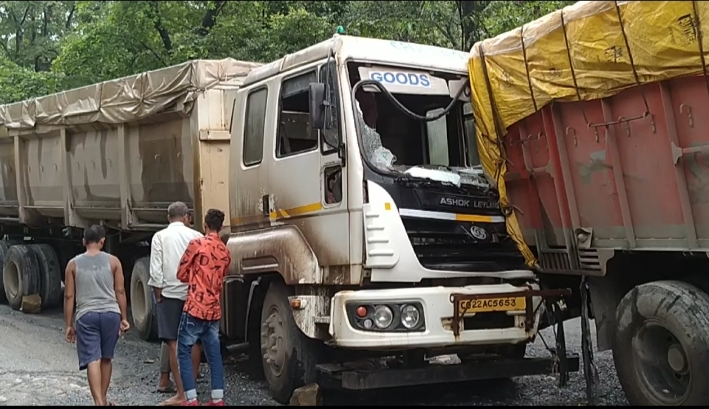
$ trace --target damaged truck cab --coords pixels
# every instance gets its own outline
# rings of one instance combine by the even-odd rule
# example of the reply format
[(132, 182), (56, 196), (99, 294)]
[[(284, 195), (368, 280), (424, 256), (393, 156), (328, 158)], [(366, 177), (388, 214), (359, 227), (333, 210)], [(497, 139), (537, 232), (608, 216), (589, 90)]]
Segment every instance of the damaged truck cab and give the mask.
[(467, 77), (468, 53), (414, 44), (337, 35), (330, 39), (251, 71), (240, 88), (233, 109), (230, 161), (230, 233), (227, 240), (234, 264), (225, 282), (222, 331), (227, 338), (248, 344), (276, 399), (286, 403), (295, 387), (315, 381), (320, 364), (344, 361), (336, 353), (418, 354), (422, 357), (456, 352), (461, 359), (485, 351), (521, 359), (527, 343), (537, 334), (542, 300), (537, 281), (505, 228), (505, 219), (496, 191), (478, 164)]

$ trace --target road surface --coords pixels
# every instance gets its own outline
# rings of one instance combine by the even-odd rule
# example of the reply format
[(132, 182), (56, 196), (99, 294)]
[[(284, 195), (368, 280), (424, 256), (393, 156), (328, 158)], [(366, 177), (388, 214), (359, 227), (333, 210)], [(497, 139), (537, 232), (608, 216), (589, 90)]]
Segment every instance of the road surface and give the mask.
[[(44, 312), (39, 315), (29, 315), (10, 310), (6, 305), (0, 305), (0, 405), (92, 405), (84, 373), (78, 371), (75, 346), (64, 342), (62, 312)], [(360, 393), (325, 393), (325, 405), (407, 405), (416, 406), (447, 405), (452, 406), (581, 405), (585, 403), (585, 384), (581, 373), (571, 374), (569, 386), (559, 389), (553, 376), (538, 376), (505, 380), (500, 380), (421, 388), (412, 388)], [(155, 405), (166, 397), (154, 392), (159, 368), (159, 344), (143, 343), (132, 330), (120, 340), (114, 365), (114, 376), (109, 398), (121, 405)], [(226, 402), (230, 405), (268, 406), (276, 403), (270, 399), (265, 383), (250, 380), (244, 372), (245, 357), (229, 357), (225, 364), (226, 388)], [(601, 405), (628, 405), (617, 380), (610, 352), (596, 354), (601, 383), (599, 392)], [(578, 319), (566, 323), (568, 350), (578, 352), (580, 348), (580, 325)], [(548, 356), (540, 339), (526, 351), (529, 356)], [(199, 382), (198, 387), (201, 396), (207, 396), (208, 382)], [(548, 344), (553, 346), (553, 334), (545, 329), (544, 334)], [(203, 363), (202, 372), (208, 370)]]

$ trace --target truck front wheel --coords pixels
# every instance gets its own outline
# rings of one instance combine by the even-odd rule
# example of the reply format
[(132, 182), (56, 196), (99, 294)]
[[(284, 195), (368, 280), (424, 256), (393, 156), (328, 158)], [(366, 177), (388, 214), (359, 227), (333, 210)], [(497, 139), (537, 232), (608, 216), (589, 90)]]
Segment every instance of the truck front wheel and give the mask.
[(296, 325), (288, 298), (292, 294), (289, 288), (279, 282), (272, 282), (268, 288), (262, 308), (260, 337), (262, 361), (265, 376), (271, 394), (276, 401), (284, 404), (288, 404), (293, 392), (297, 388), (316, 381), (316, 367), (321, 345), (304, 335)]
[(709, 365), (709, 296), (694, 286), (679, 281), (661, 281), (641, 285), (630, 291), (620, 302), (616, 312), (617, 325), (613, 343), (613, 357), (620, 382), (630, 403), (637, 406), (704, 406), (709, 404), (709, 373), (706, 369)]

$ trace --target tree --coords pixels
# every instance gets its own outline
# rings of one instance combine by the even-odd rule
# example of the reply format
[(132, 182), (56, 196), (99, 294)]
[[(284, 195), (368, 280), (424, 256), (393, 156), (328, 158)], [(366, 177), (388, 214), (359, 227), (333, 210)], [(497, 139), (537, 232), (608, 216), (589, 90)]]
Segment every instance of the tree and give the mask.
[(0, 59), (0, 104), (5, 104), (23, 100), (41, 95), (45, 95), (57, 92), (62, 89), (63, 81), (63, 75), (51, 72), (36, 72), (32, 69), (22, 67), (6, 59)]
[(0, 90), (3, 102), (12, 101), (173, 65), (190, 59), (230, 57), (248, 61), (268, 62), (331, 37), (341, 24), (349, 34), (420, 43), (468, 51), (476, 41), (511, 29), (570, 3), (565, 1), (378, 1), (141, 1), (0, 1)]
[(31, 2), (19, 1), (1, 1), (0, 6), (0, 45), (5, 58), (23, 67), (30, 68), (37, 72), (49, 70), (53, 59), (59, 55), (60, 49), (59, 39), (74, 28), (75, 2), (71, 1), (36, 1)]

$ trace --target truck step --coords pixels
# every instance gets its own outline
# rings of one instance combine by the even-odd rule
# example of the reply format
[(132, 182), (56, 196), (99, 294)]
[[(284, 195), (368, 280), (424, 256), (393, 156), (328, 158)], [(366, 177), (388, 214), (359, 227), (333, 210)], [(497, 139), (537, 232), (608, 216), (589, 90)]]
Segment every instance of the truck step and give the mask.
[[(317, 367), (324, 382), (350, 390), (366, 390), (421, 385), (516, 377), (520, 376), (541, 375), (551, 375), (556, 369), (556, 362), (555, 357), (541, 358), (507, 359), (485, 360), (453, 365), (440, 365), (430, 364), (422, 367), (407, 369), (358, 369), (338, 364), (322, 364)], [(567, 358), (568, 372), (579, 372), (579, 354), (568, 353)]]

